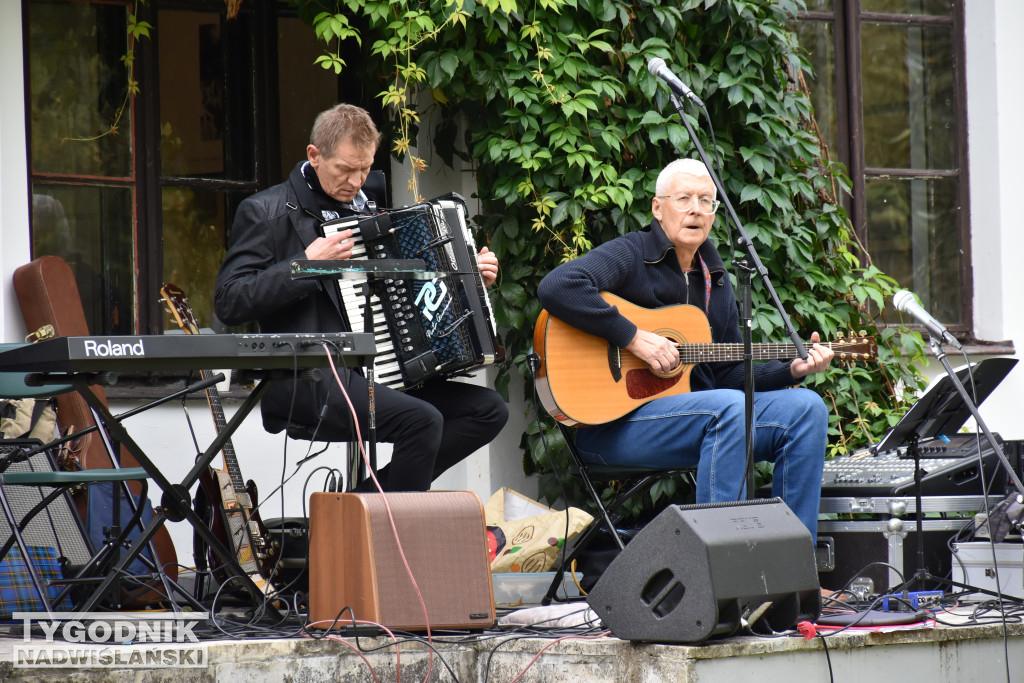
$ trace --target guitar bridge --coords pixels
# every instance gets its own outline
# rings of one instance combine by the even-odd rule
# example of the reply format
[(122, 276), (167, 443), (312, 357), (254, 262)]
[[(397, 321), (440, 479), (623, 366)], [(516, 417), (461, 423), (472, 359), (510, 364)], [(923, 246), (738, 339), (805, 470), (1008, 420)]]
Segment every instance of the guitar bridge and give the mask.
[(621, 349), (618, 347), (609, 343), (608, 346), (608, 362), (610, 374), (615, 382), (621, 381), (622, 377), (622, 358)]

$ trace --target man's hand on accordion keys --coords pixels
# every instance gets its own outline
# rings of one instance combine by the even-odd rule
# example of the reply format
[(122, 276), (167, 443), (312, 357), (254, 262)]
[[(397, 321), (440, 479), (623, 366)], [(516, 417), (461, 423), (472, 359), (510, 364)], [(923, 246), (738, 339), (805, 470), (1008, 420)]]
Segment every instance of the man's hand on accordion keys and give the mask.
[(314, 240), (305, 250), (306, 258), (312, 260), (342, 260), (351, 258), (354, 244), (352, 229), (347, 229)]
[(494, 284), (497, 278), (499, 265), (496, 255), (484, 246), (477, 255), (477, 264), (485, 285), (489, 287)]

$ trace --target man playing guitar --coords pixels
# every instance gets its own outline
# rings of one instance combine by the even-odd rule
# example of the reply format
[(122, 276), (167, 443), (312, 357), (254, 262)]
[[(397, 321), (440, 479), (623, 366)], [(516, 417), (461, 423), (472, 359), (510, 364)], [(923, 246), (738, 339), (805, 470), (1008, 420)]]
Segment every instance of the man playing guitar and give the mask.
[[(647, 229), (619, 237), (570, 262), (560, 265), (545, 277), (538, 290), (541, 302), (550, 315), (581, 331), (607, 341), (642, 361), (659, 378), (681, 372), (679, 340), (670, 338), (665, 331), (642, 329), (608, 301), (607, 293), (648, 309), (684, 304), (699, 308), (708, 318), (713, 343), (741, 342), (736, 298), (723, 263), (714, 244), (708, 238), (719, 203), (710, 174), (701, 161), (688, 159), (672, 161), (659, 175), (652, 204), (653, 219)], [(654, 398), (619, 418), (578, 429), (576, 442), (582, 457), (591, 462), (661, 468), (697, 466), (697, 503), (738, 501), (743, 497), (745, 458), (743, 367), (740, 362), (701, 362), (688, 367), (690, 391)], [(826, 370), (835, 354), (829, 345), (820, 344), (817, 332), (813, 333), (807, 359), (755, 363), (755, 459), (774, 462), (773, 494), (783, 499), (815, 538), (828, 419), (827, 407), (817, 394), (805, 388), (790, 389), (806, 376)]]

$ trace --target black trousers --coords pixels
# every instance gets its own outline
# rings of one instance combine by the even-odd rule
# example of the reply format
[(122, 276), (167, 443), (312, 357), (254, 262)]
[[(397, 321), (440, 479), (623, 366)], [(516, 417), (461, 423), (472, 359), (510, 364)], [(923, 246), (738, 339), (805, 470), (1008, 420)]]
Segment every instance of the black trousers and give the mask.
[[(391, 463), (377, 470), (377, 477), (385, 491), (426, 491), (438, 476), (493, 440), (508, 420), (508, 406), (497, 392), (488, 388), (451, 380), (429, 381), (419, 388), (400, 392), (375, 383), (376, 442), (393, 444)], [(345, 393), (335, 384), (330, 391), (320, 424), (311, 426), (316, 433), (303, 436), (325, 441), (347, 441), (356, 439), (352, 426), (352, 410), (344, 397), (346, 392), (359, 418), (359, 429), (364, 441), (368, 438), (368, 402), (367, 381), (360, 373), (342, 371)], [(373, 482), (368, 479), (356, 487), (360, 491), (376, 491)]]

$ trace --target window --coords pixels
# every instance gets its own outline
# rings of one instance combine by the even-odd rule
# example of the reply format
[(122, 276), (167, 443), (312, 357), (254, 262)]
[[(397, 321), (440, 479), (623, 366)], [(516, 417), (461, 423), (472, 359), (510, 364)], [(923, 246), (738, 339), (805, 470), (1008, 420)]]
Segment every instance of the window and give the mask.
[(30, 124), (33, 255), (60, 254), (74, 269), (91, 329), (119, 333), (132, 332), (136, 290), (134, 285), (133, 212), (137, 189), (134, 159), (136, 141), (131, 133), (134, 109), (125, 106), (118, 122), (119, 133), (96, 137), (111, 125), (124, 101), (124, 69), (119, 60), (127, 43), (125, 5), (34, 2), (25, 7), (29, 24)]
[[(31, 170), (33, 257), (55, 253), (73, 265), (92, 334), (156, 334), (175, 327), (160, 300), (159, 288), (167, 281), (183, 288), (201, 326), (224, 330), (212, 316), (213, 283), (223, 257), (234, 209), (248, 195), (284, 179), (303, 157), (314, 115), (338, 102), (342, 86), (349, 101), (372, 109), (373, 89), (352, 84), (361, 75), (343, 72), (342, 79), (312, 63), (320, 51), (313, 30), (295, 15), (285, 0), (248, 0), (234, 19), (226, 19), (224, 3), (205, 0), (153, 0), (139, 7), (140, 19), (154, 26), (150, 36), (133, 45), (138, 96), (126, 100), (128, 78), (122, 58), (129, 52), (128, 17), (136, 4), (127, 0), (28, 0), (24, 5)], [(124, 104), (115, 133), (101, 134), (108, 130)], [(360, 64), (359, 55), (345, 55), (348, 64)], [(387, 144), (378, 163), (387, 159)]]
[(876, 265), (920, 296), (926, 308), (956, 332), (969, 336), (972, 317), (966, 133), (966, 91), (964, 72), (963, 9), (961, 0), (809, 0), (797, 27), (802, 46), (807, 50), (816, 76), (809, 85), (819, 126), (834, 158), (847, 164), (853, 191), (848, 208), (855, 229)]

